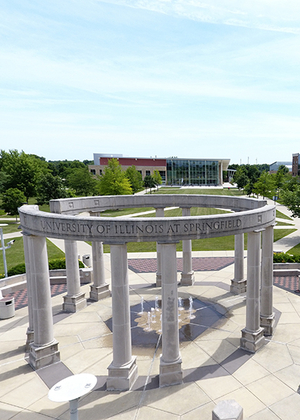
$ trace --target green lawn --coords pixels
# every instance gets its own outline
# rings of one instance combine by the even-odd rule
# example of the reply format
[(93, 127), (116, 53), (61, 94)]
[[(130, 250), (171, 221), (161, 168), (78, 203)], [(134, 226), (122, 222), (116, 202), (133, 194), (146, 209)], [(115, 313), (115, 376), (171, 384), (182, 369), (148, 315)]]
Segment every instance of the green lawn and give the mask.
[[(209, 251), (214, 250), (219, 251), (234, 250), (234, 234), (229, 236), (220, 237), (214, 238), (198, 239), (192, 241), (192, 247), (193, 251)], [(128, 252), (156, 252), (156, 242), (137, 242), (135, 243), (128, 243), (127, 248)], [(274, 242), (295, 231), (297, 229), (274, 229)], [(182, 251), (182, 242), (177, 243), (177, 251)], [(104, 245), (104, 252), (110, 252), (110, 248), (109, 245)], [(244, 244), (246, 250), (247, 248), (247, 233), (244, 236)]]
[(276, 209), (276, 217), (289, 220), (293, 221), (293, 219), (283, 213)]
[[(16, 237), (14, 243), (10, 248), (6, 250), (6, 256), (7, 268), (8, 270), (18, 264), (25, 262), (24, 256), (23, 241), (23, 237)], [(49, 260), (64, 257), (64, 253), (47, 239), (48, 258)], [(3, 254), (1, 250), (0, 257), (0, 275), (3, 274), (4, 276), (4, 271)], [(10, 240), (5, 240), (6, 245)]]
[(300, 255), (300, 243), (294, 247), (287, 252), (289, 254), (297, 256)]
[(242, 196), (244, 195), (243, 191), (236, 188), (225, 189), (203, 188), (190, 188), (168, 187), (163, 187), (158, 190), (159, 191), (156, 190), (151, 193), (160, 194), (194, 194), (215, 195), (219, 195), (238, 196)]
[[(193, 240), (193, 251), (227, 250), (234, 250), (234, 236), (226, 236), (224, 237)], [(231, 188), (230, 190), (198, 189), (191, 189), (167, 188), (168, 187), (159, 189), (158, 194), (205, 194), (224, 195), (243, 196), (242, 192), (237, 189)], [(7, 265), (9, 269), (18, 264), (24, 262), (23, 240), (22, 237), (18, 237), (10, 249), (6, 250)], [(101, 214), (105, 217), (112, 217), (126, 215), (148, 211), (154, 211), (145, 217), (155, 217), (155, 209), (151, 208), (137, 208), (114, 211), (107, 210)], [(129, 252), (156, 252), (156, 242), (140, 242), (138, 243), (128, 243), (127, 248)], [(196, 216), (227, 213), (227, 211), (218, 209), (204, 208), (191, 208), (191, 215)], [(49, 260), (62, 257), (65, 254), (47, 239), (48, 255)], [(9, 220), (5, 220), (0, 223), (7, 223), (8, 226), (3, 227), (3, 233), (19, 232), (19, 223)], [(296, 229), (274, 229), (274, 242), (287, 235), (291, 234)], [(180, 217), (183, 211), (179, 208), (171, 210), (165, 210), (165, 216), (170, 217)], [(0, 254), (0, 274), (4, 272), (4, 268), (2, 256)], [(277, 210), (276, 215), (278, 217), (293, 220)], [(295, 254), (300, 254), (300, 245), (289, 252)], [(40, 210), (49, 212), (49, 205), (42, 205)], [(181, 241), (177, 246), (178, 251), (183, 250)], [(109, 252), (110, 250), (108, 245), (104, 245), (104, 251)], [(247, 249), (247, 235), (245, 235), (245, 249)], [(35, 199), (31, 199), (28, 204), (35, 204)], [(6, 244), (10, 240), (5, 240)]]

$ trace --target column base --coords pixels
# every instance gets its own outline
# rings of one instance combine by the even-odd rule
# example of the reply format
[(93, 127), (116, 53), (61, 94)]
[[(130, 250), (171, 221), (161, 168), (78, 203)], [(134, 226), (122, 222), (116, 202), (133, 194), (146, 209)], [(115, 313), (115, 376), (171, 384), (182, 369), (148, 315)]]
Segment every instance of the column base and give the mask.
[(260, 325), (264, 330), (264, 335), (267, 336), (272, 336), (273, 334), (275, 319), (275, 315), (273, 312), (271, 316), (265, 316), (261, 315), (260, 318)]
[(58, 343), (55, 339), (54, 341), (47, 345), (38, 347), (31, 343), (29, 355), (29, 363), (31, 367), (35, 370), (37, 370), (43, 367), (56, 363), (60, 361), (60, 353), (58, 350)]
[(195, 281), (194, 271), (192, 271), (188, 273), (181, 273), (181, 279), (180, 283), (182, 286), (186, 286), (193, 285)]
[(130, 390), (132, 386), (135, 382), (138, 376), (138, 368), (136, 362), (136, 357), (133, 357), (130, 363), (127, 364), (120, 367), (115, 367), (112, 362), (108, 368), (107, 390), (112, 391), (123, 391)]
[(34, 342), (34, 331), (29, 329), (28, 327), (26, 334), (27, 336), (27, 338), (25, 346), (25, 352), (29, 352), (30, 351), (30, 347)]
[(182, 383), (183, 377), (181, 366), (182, 361), (181, 358), (175, 362), (173, 363), (168, 363), (164, 362), (161, 357), (160, 362), (159, 384), (159, 387), (163, 387), (168, 386), (177, 385)]
[(246, 293), (247, 289), (247, 280), (239, 280), (237, 281), (233, 279), (232, 278), (230, 288), (230, 292), (234, 294), (239, 294)]
[(111, 297), (110, 296), (109, 284), (103, 284), (105, 285), (97, 286), (91, 285), (90, 288), (90, 299), (94, 301), (98, 301), (107, 297)]
[(63, 298), (64, 300), (63, 307), (63, 311), (67, 312), (74, 313), (86, 307), (87, 303), (85, 297), (85, 293), (80, 293), (80, 294), (72, 296), (65, 295)]
[(245, 329), (242, 330), (242, 336), (240, 340), (240, 347), (245, 350), (249, 352), (254, 353), (260, 348), (264, 345), (265, 341), (264, 336), (264, 330), (263, 328), (259, 328), (258, 330), (254, 332), (250, 331)]

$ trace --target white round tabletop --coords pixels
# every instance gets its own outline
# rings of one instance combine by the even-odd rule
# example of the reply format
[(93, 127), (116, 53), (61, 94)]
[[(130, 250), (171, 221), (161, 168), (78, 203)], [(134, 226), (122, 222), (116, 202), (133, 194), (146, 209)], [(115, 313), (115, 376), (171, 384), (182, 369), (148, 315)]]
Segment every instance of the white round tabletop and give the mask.
[(97, 382), (96, 376), (87, 373), (83, 373), (70, 376), (62, 380), (57, 383), (50, 389), (48, 393), (48, 397), (51, 401), (58, 402), (65, 402), (73, 400), (78, 398), (86, 394), (92, 390), (95, 386)]

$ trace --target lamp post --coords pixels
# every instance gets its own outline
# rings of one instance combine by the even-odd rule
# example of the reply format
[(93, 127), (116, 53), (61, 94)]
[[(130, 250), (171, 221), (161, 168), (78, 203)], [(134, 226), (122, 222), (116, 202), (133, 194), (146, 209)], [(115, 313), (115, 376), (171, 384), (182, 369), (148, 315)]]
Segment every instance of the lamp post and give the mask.
[[(6, 249), (10, 248), (12, 244), (13, 244), (15, 240), (9, 241), (7, 245), (8, 246), (5, 246), (3, 234), (3, 230), (1, 226), (0, 229), (1, 243), (1, 247), (0, 250), (2, 250), (3, 254), (3, 259), (4, 267), (5, 277), (9, 276), (8, 275), (7, 271), (6, 254)], [(7, 226), (7, 224), (2, 224), (2, 226)]]

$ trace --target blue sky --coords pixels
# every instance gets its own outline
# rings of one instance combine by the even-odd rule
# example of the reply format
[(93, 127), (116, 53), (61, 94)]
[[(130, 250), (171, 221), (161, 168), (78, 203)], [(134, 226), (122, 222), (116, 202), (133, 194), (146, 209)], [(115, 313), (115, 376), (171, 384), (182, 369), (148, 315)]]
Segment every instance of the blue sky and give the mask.
[(229, 158), (232, 163), (271, 163), (277, 160), (290, 161), (292, 154), (300, 152), (300, 3), (295, 1), (261, 0), (244, 1), (226, 0), (120, 0), (105, 1), (99, 0), (5, 0), (0, 7), (0, 149), (15, 149), (43, 156), (48, 160), (63, 159), (93, 159), (93, 153), (121, 153), (128, 156), (140, 156), (216, 158)]

